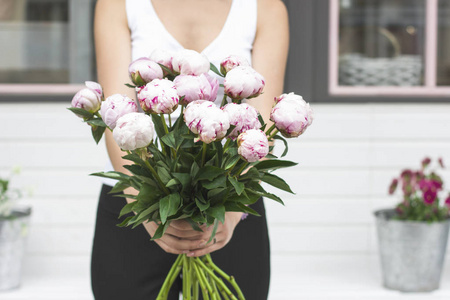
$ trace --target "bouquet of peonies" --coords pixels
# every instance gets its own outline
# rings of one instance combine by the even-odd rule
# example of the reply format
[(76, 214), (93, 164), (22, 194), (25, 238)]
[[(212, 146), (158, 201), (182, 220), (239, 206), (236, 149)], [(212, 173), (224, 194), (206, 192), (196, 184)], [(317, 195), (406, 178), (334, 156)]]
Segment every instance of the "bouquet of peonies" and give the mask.
[[(147, 58), (140, 58), (129, 65), (129, 73), (137, 93), (137, 100), (144, 113), (139, 113), (136, 101), (118, 94), (103, 99), (102, 89), (97, 83), (87, 82), (86, 87), (74, 96), (70, 110), (85, 120), (91, 127), (94, 138), (98, 144), (106, 128), (112, 131), (115, 141), (126, 154), (123, 158), (131, 162), (125, 167), (132, 175), (115, 172), (97, 173), (93, 175), (119, 180), (111, 192), (118, 193), (131, 186), (138, 191), (138, 195), (122, 195), (135, 200), (122, 208), (121, 216), (133, 212), (120, 226), (137, 226), (145, 222), (156, 222), (159, 226), (152, 239), (160, 238), (173, 220), (186, 219), (196, 231), (203, 225), (214, 227), (209, 242), (213, 240), (219, 222), (224, 222), (227, 210), (259, 215), (250, 206), (262, 196), (283, 203), (278, 196), (268, 192), (261, 186), (261, 181), (285, 191), (293, 192), (283, 179), (273, 174), (273, 170), (294, 166), (294, 162), (279, 159), (270, 153), (269, 141), (276, 139), (283, 141), (285, 146), (283, 156), (288, 152), (286, 138), (299, 137), (313, 121), (313, 112), (302, 97), (294, 94), (284, 94), (277, 98), (270, 117), (274, 124), (268, 129), (257, 110), (242, 101), (261, 94), (265, 85), (264, 78), (252, 68), (245, 59), (235, 56), (230, 56), (222, 61), (219, 71), (204, 55), (191, 50), (183, 50), (173, 55), (157, 49)], [(183, 274), (183, 299), (198, 299), (200, 293), (207, 299), (245, 299), (233, 277), (226, 274), (213, 263), (210, 256), (195, 258), (181, 254), (169, 272), (157, 299), (166, 299), (172, 284), (179, 274)], [(214, 104), (221, 85), (225, 89), (220, 108)], [(224, 78), (223, 85), (219, 84), (218, 79), (208, 74), (209, 70)], [(176, 109), (179, 114), (179, 118), (173, 119)]]
[[(396, 210), (397, 216), (399, 220), (435, 222), (443, 221), (449, 217), (450, 205), (450, 193), (446, 198), (443, 206), (437, 195), (443, 190), (443, 180), (438, 174), (433, 171), (426, 172), (431, 162), (431, 158), (426, 158), (422, 160), (422, 168), (419, 170), (412, 170), (408, 169), (402, 171), (399, 178), (395, 178), (391, 183), (389, 189), (389, 194), (394, 194), (400, 182), (403, 194), (403, 201), (397, 205)], [(439, 157), (438, 163), (441, 168), (444, 168), (443, 160)]]

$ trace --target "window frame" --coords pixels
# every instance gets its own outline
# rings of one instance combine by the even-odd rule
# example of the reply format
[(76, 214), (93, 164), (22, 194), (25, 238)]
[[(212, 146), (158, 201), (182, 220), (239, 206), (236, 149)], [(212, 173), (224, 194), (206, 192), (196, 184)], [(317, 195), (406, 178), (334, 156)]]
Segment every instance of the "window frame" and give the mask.
[[(85, 86), (81, 83), (60, 83), (56, 84), (22, 83), (13, 84), (9, 83), (0, 83), (0, 102), (14, 102), (18, 101), (22, 102), (39, 101), (66, 101), (72, 97), (75, 93)], [(69, 0), (69, 29), (70, 33), (73, 37), (70, 42), (70, 47), (76, 47), (76, 43), (80, 40), (84, 43), (90, 45), (91, 49), (93, 44), (93, 35), (92, 31), (93, 21), (93, 11), (96, 0)], [(86, 16), (86, 8), (88, 13), (87, 18), (88, 22), (79, 23), (75, 15), (81, 11)], [(71, 66), (76, 66), (78, 57), (73, 57), (70, 62)], [(85, 34), (79, 34), (78, 31), (85, 31)], [(86, 80), (95, 80), (95, 78), (86, 78)], [(95, 64), (95, 61), (90, 61), (90, 65)], [(73, 25), (78, 22), (79, 27)]]
[(342, 86), (338, 84), (339, 38), (339, 0), (329, 0), (329, 39), (328, 90), (330, 95), (335, 96), (378, 96), (401, 97), (407, 96), (410, 97), (450, 97), (450, 86), (437, 86), (437, 51), (438, 19), (438, 0), (424, 0), (426, 4), (425, 43), (425, 53), (424, 86), (412, 86), (408, 87), (398, 86)]

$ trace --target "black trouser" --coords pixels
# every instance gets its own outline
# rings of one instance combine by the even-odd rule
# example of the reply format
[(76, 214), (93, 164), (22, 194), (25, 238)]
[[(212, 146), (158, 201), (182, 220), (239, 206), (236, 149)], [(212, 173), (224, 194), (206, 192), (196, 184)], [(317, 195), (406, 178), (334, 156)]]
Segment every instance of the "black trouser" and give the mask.
[[(124, 198), (112, 196), (109, 192), (111, 187), (104, 185), (101, 192), (98, 208), (92, 256), (91, 269), (92, 288), (96, 300), (148, 300), (155, 299), (166, 276), (177, 256), (165, 252), (155, 243), (151, 241), (149, 236), (142, 225), (134, 229), (116, 227), (126, 216), (119, 220), (118, 216), (121, 209), (126, 202)], [(251, 207), (257, 211), (262, 217), (249, 216), (238, 224), (231, 240), (224, 248), (212, 253), (213, 261), (228, 274), (235, 277), (247, 300), (267, 300), (270, 276), (270, 253), (266, 219), (263, 201), (259, 201)], [(169, 300), (178, 300), (181, 289), (181, 278), (173, 284)]]

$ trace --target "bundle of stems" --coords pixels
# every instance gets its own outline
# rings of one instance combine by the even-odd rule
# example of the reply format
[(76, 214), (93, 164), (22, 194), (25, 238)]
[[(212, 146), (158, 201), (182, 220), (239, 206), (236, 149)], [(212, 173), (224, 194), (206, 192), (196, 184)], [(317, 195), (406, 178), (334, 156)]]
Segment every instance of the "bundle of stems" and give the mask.
[[(209, 254), (199, 257), (189, 257), (184, 254), (180, 254), (177, 258), (170, 270), (156, 300), (167, 300), (171, 288), (176, 279), (181, 275), (183, 279), (182, 290), (183, 300), (199, 300), (200, 293), (204, 300), (245, 300), (244, 296), (233, 276), (227, 274), (214, 264)], [(234, 289), (234, 292), (231, 291), (230, 286)]]

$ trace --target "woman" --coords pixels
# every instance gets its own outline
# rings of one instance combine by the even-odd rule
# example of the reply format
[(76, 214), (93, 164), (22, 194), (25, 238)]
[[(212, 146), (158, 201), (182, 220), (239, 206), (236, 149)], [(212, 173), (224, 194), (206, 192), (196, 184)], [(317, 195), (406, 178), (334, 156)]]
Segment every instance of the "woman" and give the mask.
[[(128, 82), (128, 65), (132, 60), (149, 55), (155, 49), (160, 48), (173, 51), (185, 48), (202, 52), (217, 66), (222, 59), (231, 54), (238, 54), (249, 59), (255, 69), (266, 78), (266, 86), (263, 95), (248, 102), (259, 110), (267, 122), (274, 98), (282, 93), (288, 45), (288, 29), (287, 12), (281, 0), (98, 0), (95, 17), (95, 39), (99, 81), (103, 88), (106, 97), (116, 93), (125, 94), (136, 100), (134, 91), (123, 84)], [(107, 194), (111, 187), (104, 186), (100, 198), (92, 258), (92, 286), (96, 299), (136, 299), (155, 299), (176, 254), (184, 253), (190, 256), (201, 256), (211, 252), (216, 263), (228, 273), (235, 276), (247, 299), (267, 299), (270, 269), (268, 236), (263, 204), (260, 200), (254, 208), (264, 217), (251, 217), (241, 222), (242, 213), (227, 212), (225, 222), (219, 226), (214, 243), (206, 244), (212, 228), (205, 228), (203, 233), (195, 232), (186, 221), (172, 222), (165, 235), (154, 243), (149, 241), (157, 226), (151, 222), (133, 230), (116, 227), (118, 213), (125, 202), (122, 198), (114, 198)], [(108, 131), (105, 137), (109, 156), (115, 170), (126, 172), (121, 151)], [(176, 282), (169, 299), (178, 299), (180, 281)], [(127, 189), (126, 193), (137, 193)]]

